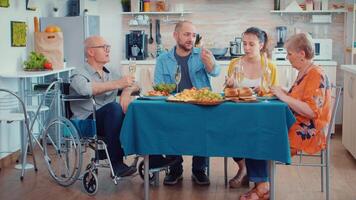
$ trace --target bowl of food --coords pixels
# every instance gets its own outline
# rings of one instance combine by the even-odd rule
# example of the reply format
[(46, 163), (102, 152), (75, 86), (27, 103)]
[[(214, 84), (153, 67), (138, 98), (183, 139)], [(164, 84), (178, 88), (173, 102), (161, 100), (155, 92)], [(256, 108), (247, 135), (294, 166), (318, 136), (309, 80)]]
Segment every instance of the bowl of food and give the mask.
[(163, 83), (155, 85), (154, 84), (153, 89), (156, 91), (165, 92), (169, 94), (173, 92), (173, 90), (174, 92), (176, 88), (176, 84), (166, 84)]
[(215, 57), (219, 57), (223, 56), (227, 53), (228, 49), (229, 48), (211, 48), (209, 49)]

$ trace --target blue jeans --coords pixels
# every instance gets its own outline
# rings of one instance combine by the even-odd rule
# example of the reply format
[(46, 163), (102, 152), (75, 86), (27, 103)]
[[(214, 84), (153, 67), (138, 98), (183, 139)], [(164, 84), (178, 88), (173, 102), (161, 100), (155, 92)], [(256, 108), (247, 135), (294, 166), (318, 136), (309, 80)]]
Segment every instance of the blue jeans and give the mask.
[[(114, 164), (123, 163), (123, 159), (124, 153), (123, 149), (121, 147), (120, 136), (120, 132), (124, 118), (124, 114), (120, 105), (116, 102), (112, 102), (105, 105), (96, 111), (96, 121), (97, 135), (104, 137), (104, 142), (106, 143), (111, 162)], [(93, 118), (92, 114), (86, 119), (91, 119)]]
[[(192, 166), (192, 172), (204, 171), (204, 173), (206, 169), (208, 164), (208, 157), (193, 156), (192, 161), (193, 159)], [(179, 159), (179, 163), (178, 161), (175, 165), (170, 166), (170, 170), (172, 173), (181, 174), (183, 173), (183, 167), (182, 162), (183, 164), (183, 158), (182, 156), (170, 155), (166, 157), (170, 158)]]
[(268, 172), (268, 161), (264, 160), (245, 159), (245, 161), (247, 169), (247, 173), (250, 181), (253, 182), (257, 183), (260, 182), (267, 182), (269, 181)]

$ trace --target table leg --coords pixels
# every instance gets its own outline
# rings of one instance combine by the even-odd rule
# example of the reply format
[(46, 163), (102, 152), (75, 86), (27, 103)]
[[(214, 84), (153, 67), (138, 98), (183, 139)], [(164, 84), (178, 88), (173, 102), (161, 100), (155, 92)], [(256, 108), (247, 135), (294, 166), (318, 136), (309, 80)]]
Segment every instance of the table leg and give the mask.
[(273, 160), (271, 160), (269, 161), (270, 165), (270, 200), (274, 200), (275, 198), (275, 167), (276, 169), (275, 161)]
[(144, 198), (145, 200), (149, 200), (149, 155), (145, 155), (144, 158)]
[[(21, 122), (20, 129), (21, 150), (21, 163), (16, 165), (15, 166), (16, 169), (20, 169), (21, 171), (21, 180), (23, 179), (24, 175), (25, 169), (30, 169), (35, 167), (31, 164), (27, 164), (27, 153), (28, 137), (26, 129), (25, 124), (24, 122)], [(24, 78), (20, 78), (19, 81), (19, 96), (23, 99), (25, 106), (27, 102), (25, 94), (26, 86), (26, 79)]]

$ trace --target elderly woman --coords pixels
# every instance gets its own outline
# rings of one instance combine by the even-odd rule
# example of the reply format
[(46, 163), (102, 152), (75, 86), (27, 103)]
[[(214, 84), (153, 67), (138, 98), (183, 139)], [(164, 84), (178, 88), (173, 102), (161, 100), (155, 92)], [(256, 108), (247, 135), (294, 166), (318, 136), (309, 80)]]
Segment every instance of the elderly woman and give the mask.
[[(328, 79), (322, 70), (317, 66), (313, 64), (312, 60), (314, 53), (311, 41), (308, 35), (301, 33), (293, 36), (286, 42), (285, 47), (288, 53), (287, 57), (294, 68), (299, 71), (295, 82), (289, 91), (287, 92), (278, 87), (272, 87), (272, 93), (282, 101), (288, 104), (296, 117), (296, 121), (290, 129), (289, 134), (290, 145), (292, 156), (301, 151), (312, 154), (317, 152), (326, 147), (324, 129), (330, 120), (330, 103), (331, 97)], [(259, 160), (246, 159), (246, 163), (248, 174), (250, 181), (255, 182), (255, 187), (251, 190), (240, 197), (240, 200), (254, 200), (269, 199), (269, 187), (268, 178), (267, 161)]]
[[(277, 72), (275, 64), (270, 61), (267, 57), (268, 49), (268, 37), (266, 32), (256, 27), (249, 27), (243, 34), (243, 38), (242, 38), (245, 55), (243, 57), (234, 59), (230, 62), (228, 70), (228, 74), (226, 82), (226, 87), (236, 87), (237, 85), (235, 80), (232, 75), (233, 75), (236, 66), (240, 63), (243, 67), (244, 78), (240, 84), (241, 87), (259, 88), (261, 83), (261, 79), (262, 75), (266, 68), (270, 71), (270, 75), (269, 79), (273, 87), (277, 84)], [(245, 163), (244, 159), (240, 158), (234, 158), (234, 160), (238, 166), (238, 170), (236, 175), (229, 182), (229, 186), (232, 188), (238, 188), (242, 186), (248, 186), (249, 182), (248, 181)]]

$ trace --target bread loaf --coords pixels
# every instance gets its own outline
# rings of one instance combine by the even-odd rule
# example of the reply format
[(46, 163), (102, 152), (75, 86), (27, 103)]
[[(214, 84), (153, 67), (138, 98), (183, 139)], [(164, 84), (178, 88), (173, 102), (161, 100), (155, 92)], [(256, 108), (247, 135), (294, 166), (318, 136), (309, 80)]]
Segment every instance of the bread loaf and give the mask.
[(235, 88), (225, 88), (224, 91), (225, 97), (238, 97), (239, 95), (239, 93), (237, 89)]
[(244, 88), (239, 89), (239, 96), (241, 97), (245, 97), (252, 96), (253, 94), (253, 90), (251, 88), (247, 87), (242, 87)]

